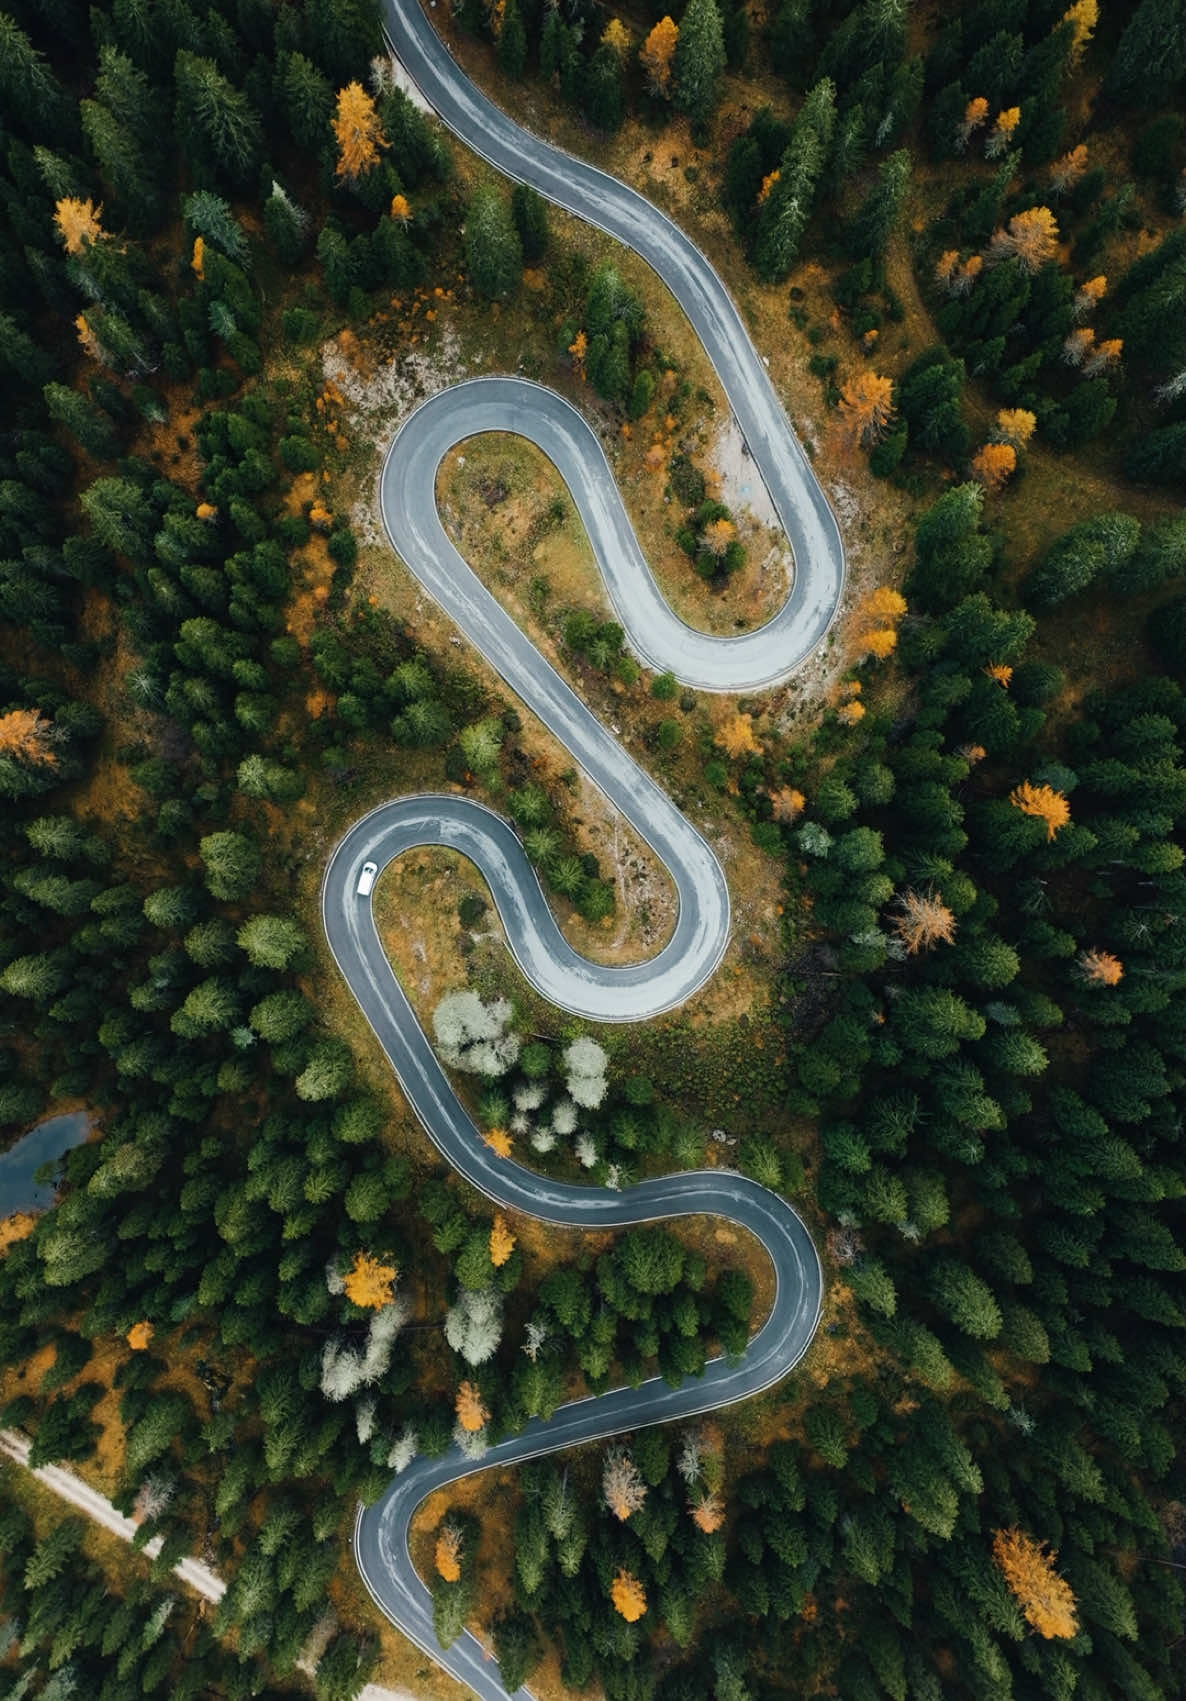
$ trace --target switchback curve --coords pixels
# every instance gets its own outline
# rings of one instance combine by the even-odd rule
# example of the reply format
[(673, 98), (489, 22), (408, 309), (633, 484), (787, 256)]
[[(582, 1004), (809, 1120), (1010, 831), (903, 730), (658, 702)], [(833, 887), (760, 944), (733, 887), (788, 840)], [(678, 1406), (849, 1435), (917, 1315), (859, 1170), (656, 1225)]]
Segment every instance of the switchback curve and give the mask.
[(791, 673), (819, 641), (836, 612), (845, 559), (835, 520), (728, 294), (706, 259), (671, 222), (633, 191), (519, 129), (464, 79), (414, 0), (381, 0), (388, 34), (419, 86), (463, 140), (505, 171), (635, 247), (667, 282), (703, 339), (794, 548), (797, 574), (787, 606), (765, 627), (740, 639), (713, 639), (683, 626), (659, 597), (593, 433), (560, 397), (517, 379), (483, 380), (444, 392), (409, 416), (385, 462), (380, 498), (388, 534), (410, 569), (508, 683), (565, 745), (668, 866), (680, 901), (675, 934), (655, 959), (622, 970), (589, 963), (564, 942), (512, 827), (479, 804), (454, 796), (406, 798), (381, 806), (351, 828), (330, 859), (322, 891), (323, 919), (331, 949), (429, 1136), (460, 1173), (497, 1203), (563, 1225), (601, 1230), (702, 1212), (724, 1217), (758, 1235), (774, 1264), (776, 1288), (771, 1314), (740, 1360), (714, 1359), (702, 1377), (673, 1389), (658, 1379), (570, 1404), (489, 1450), (477, 1467), (453, 1450), (437, 1460), (417, 1459), (355, 1523), (355, 1553), (365, 1584), (383, 1613), (431, 1657), (487, 1701), (507, 1701), (490, 1656), (468, 1632), (442, 1652), (433, 1634), (431, 1597), (413, 1569), (408, 1543), (412, 1514), (425, 1495), (465, 1475), (651, 1424), (695, 1415), (753, 1395), (785, 1376), (807, 1349), (818, 1322), (823, 1286), (819, 1258), (806, 1227), (788, 1203), (744, 1177), (717, 1170), (652, 1179), (625, 1191), (575, 1186), (546, 1179), (486, 1149), (438, 1061), (389, 965), (368, 902), (354, 895), (363, 861), (387, 862), (418, 845), (443, 844), (470, 857), (490, 885), (513, 951), (528, 980), (560, 1007), (599, 1020), (641, 1020), (684, 1001), (711, 975), (729, 938), (729, 899), (723, 872), (709, 845), (541, 657), (454, 551), (435, 512), (434, 475), (448, 447), (480, 430), (511, 430), (530, 437), (555, 461), (581, 511), (614, 604), (644, 659), (705, 690), (757, 689)]

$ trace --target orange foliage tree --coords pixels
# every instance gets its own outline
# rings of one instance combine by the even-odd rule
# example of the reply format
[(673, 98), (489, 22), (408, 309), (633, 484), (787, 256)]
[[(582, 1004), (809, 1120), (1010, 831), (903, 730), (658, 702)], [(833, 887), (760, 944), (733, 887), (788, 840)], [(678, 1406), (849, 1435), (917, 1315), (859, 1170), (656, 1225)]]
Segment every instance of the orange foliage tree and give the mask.
[(971, 467), (976, 478), (990, 491), (1000, 491), (1017, 467), (1017, 452), (1011, 443), (990, 442), (982, 447), (972, 459)]
[(441, 1526), (436, 1540), (434, 1560), (437, 1572), (446, 1582), (457, 1582), (461, 1575), (460, 1559), (462, 1547), (462, 1533), (455, 1525), (447, 1523)]
[(1015, 257), (1026, 272), (1034, 274), (1056, 256), (1059, 234), (1057, 222), (1049, 208), (1036, 206), (1019, 213), (1010, 219), (1005, 227), (994, 232), (990, 248), (990, 255), (995, 261)]
[(1012, 680), (1014, 670), (1011, 665), (1003, 663), (989, 663), (983, 670), (984, 674), (999, 684), (1007, 690)]
[(1053, 194), (1060, 195), (1065, 193), (1083, 178), (1086, 172), (1088, 161), (1088, 150), (1085, 144), (1080, 144), (1055, 162), (1051, 169), (1050, 183)]
[(1056, 1571), (1056, 1554), (1048, 1550), (1047, 1544), (1035, 1540), (1015, 1528), (994, 1532), (993, 1557), (1031, 1626), (1045, 1639), (1072, 1638), (1078, 1631), (1075, 1598), (1070, 1586)]
[(585, 360), (588, 348), (588, 339), (584, 329), (577, 331), (574, 341), (568, 346), (568, 353), (572, 356), (573, 364), (582, 380), (586, 378)]
[(200, 235), (195, 237), (190, 264), (195, 276), (202, 282), (205, 278), (205, 245), (204, 240)]
[(763, 177), (757, 200), (757, 205), (764, 205), (776, 185), (781, 179), (781, 172), (778, 167)]
[(378, 1310), (390, 1303), (394, 1296), (394, 1286), (398, 1276), (397, 1266), (383, 1262), (368, 1252), (359, 1251), (351, 1268), (344, 1278), (344, 1291), (351, 1302), (359, 1307)]
[(852, 442), (871, 448), (882, 438), (892, 419), (894, 411), (892, 379), (864, 370), (848, 381), (840, 394), (839, 409), (847, 434)]
[(510, 1158), (513, 1147), (513, 1140), (509, 1133), (500, 1129), (492, 1129), (484, 1137), (484, 1143), (500, 1157)]
[(650, 93), (668, 99), (672, 91), (672, 67), (680, 30), (670, 16), (664, 16), (651, 30), (639, 52), (639, 61), (646, 76)]
[(489, 1251), (492, 1264), (496, 1267), (501, 1267), (507, 1263), (516, 1245), (516, 1238), (503, 1215), (500, 1213), (495, 1216), (490, 1234)]
[(100, 222), (102, 207), (95, 207), (91, 199), (83, 200), (65, 196), (56, 202), (54, 218), (60, 237), (70, 255), (79, 255), (88, 246), (104, 236)]
[(455, 1410), (461, 1428), (470, 1433), (476, 1433), (484, 1428), (490, 1417), (490, 1413), (484, 1404), (479, 1388), (472, 1381), (466, 1380), (461, 1383), (456, 1397)]
[(1105, 986), (1116, 986), (1124, 977), (1124, 968), (1122, 962), (1114, 955), (1105, 951), (1093, 949), (1086, 949), (1078, 956), (1077, 963), (1084, 978), (1092, 983)]
[(899, 912), (893, 919), (893, 924), (911, 956), (940, 942), (953, 943), (956, 929), (956, 920), (949, 908), (935, 895), (908, 889), (897, 899)]
[(135, 1324), (127, 1331), (126, 1340), (133, 1351), (141, 1351), (146, 1350), (154, 1335), (154, 1325), (149, 1321), (145, 1320)]
[(1118, 364), (1123, 347), (1123, 339), (1116, 338), (1105, 340), (1095, 345), (1083, 363), (1084, 374), (1090, 377), (1096, 376), (1105, 370)]
[(405, 225), (411, 221), (412, 211), (410, 203), (404, 193), (398, 193), (393, 197), (390, 209), (390, 215), (392, 219), (401, 224)]
[(351, 82), (338, 92), (336, 116), (332, 122), (338, 145), (337, 175), (354, 181), (377, 164), (380, 150), (388, 147), (374, 102), (359, 82)]
[(962, 120), (957, 129), (956, 140), (957, 150), (962, 152), (966, 147), (972, 134), (986, 122), (989, 108), (987, 98), (979, 96), (969, 101)]
[(791, 787), (783, 787), (770, 794), (773, 818), (777, 821), (784, 823), (793, 822), (803, 811), (806, 800), (803, 792)]
[(53, 735), (52, 723), (44, 719), (38, 709), (17, 709), (0, 717), (0, 754), (7, 754), (31, 766), (54, 766), (57, 758), (49, 744)]
[(1065, 796), (1048, 785), (1035, 785), (1028, 781), (1019, 785), (1010, 795), (1011, 804), (1025, 814), (1046, 821), (1048, 840), (1052, 840), (1060, 829), (1069, 823), (1071, 818), (1069, 803)]
[(839, 707), (836, 712), (838, 721), (847, 726), (856, 726), (865, 716), (866, 712), (865, 705), (858, 700), (852, 700)]
[(697, 1500), (689, 1501), (693, 1521), (702, 1532), (711, 1534), (720, 1529), (725, 1520), (725, 1504), (720, 1494), (710, 1493)]
[(625, 1569), (620, 1569), (616, 1575), (612, 1584), (611, 1597), (616, 1610), (628, 1623), (634, 1623), (644, 1615), (647, 1609), (645, 1590), (641, 1582)]
[(1076, 292), (1074, 299), (1074, 310), (1077, 317), (1086, 317), (1093, 311), (1107, 291), (1107, 277), (1103, 273), (1084, 282)]

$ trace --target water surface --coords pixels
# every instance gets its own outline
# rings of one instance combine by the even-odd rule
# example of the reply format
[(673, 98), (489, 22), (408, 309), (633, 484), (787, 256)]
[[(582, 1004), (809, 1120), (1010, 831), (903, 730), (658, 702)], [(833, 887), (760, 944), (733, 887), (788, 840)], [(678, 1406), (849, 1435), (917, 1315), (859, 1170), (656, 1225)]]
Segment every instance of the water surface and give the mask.
[(52, 1117), (35, 1126), (11, 1148), (0, 1156), (0, 1219), (15, 1213), (43, 1210), (54, 1202), (56, 1186), (37, 1182), (34, 1178), (43, 1165), (57, 1161), (70, 1149), (86, 1140), (90, 1127), (90, 1117), (84, 1109)]

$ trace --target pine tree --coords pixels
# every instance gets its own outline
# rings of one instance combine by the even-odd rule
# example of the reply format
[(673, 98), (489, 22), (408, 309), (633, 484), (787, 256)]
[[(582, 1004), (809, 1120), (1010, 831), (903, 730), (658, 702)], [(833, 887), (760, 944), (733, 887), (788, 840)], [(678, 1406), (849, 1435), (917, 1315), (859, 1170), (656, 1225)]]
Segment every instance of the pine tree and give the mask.
[(795, 257), (815, 201), (818, 184), (827, 158), (835, 118), (835, 87), (825, 79), (812, 87), (796, 119), (780, 164), (777, 184), (761, 208), (754, 235), (754, 261), (760, 276), (771, 282), (782, 279)]
[(278, 57), (276, 76), (277, 91), (293, 140), (300, 149), (316, 157), (328, 150), (335, 107), (335, 98), (332, 85), (319, 68), (300, 52), (281, 52)]
[(193, 149), (195, 169), (235, 187), (246, 187), (255, 179), (263, 152), (263, 135), (259, 117), (247, 97), (223, 75), (214, 61), (184, 50), (177, 54), (175, 73), (177, 93), (177, 128)]
[(1186, 75), (1186, 17), (1176, 0), (1142, 0), (1128, 18), (1111, 64), (1106, 83), (1107, 92), (1114, 98), (1133, 104), (1156, 105), (1171, 97)]
[(465, 246), (467, 269), (475, 289), (487, 300), (496, 300), (506, 295), (519, 280), (523, 266), (522, 250), (505, 195), (492, 188), (482, 188), (475, 192), (468, 209), (465, 224)]
[(906, 149), (891, 154), (879, 167), (877, 181), (857, 213), (849, 235), (849, 243), (854, 253), (881, 258), (900, 219), (910, 180), (910, 155)]
[(676, 107), (687, 115), (694, 125), (705, 125), (715, 111), (720, 99), (722, 77), (726, 63), (721, 17), (717, 0), (689, 0), (680, 22), (673, 63)]

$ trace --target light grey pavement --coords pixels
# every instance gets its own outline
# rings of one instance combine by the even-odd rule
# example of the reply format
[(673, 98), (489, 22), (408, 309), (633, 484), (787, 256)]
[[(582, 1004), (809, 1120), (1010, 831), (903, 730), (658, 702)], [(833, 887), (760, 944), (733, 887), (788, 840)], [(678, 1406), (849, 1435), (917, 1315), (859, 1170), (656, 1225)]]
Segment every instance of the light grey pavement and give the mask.
[(710, 978), (730, 937), (729, 895), (722, 868), (707, 842), (557, 674), (474, 575), (446, 536), (435, 507), (435, 475), (443, 456), (461, 440), (482, 431), (512, 431), (533, 440), (557, 465), (586, 523), (611, 599), (635, 649), (652, 665), (706, 691), (755, 690), (787, 677), (821, 640), (844, 585), (844, 554), (836, 522), (730, 298), (706, 259), (664, 215), (626, 187), (522, 131), (464, 78), (414, 0), (381, 0), (388, 37), (417, 86), (461, 139), (506, 172), (623, 240), (648, 260), (678, 299), (705, 343), (794, 548), (796, 571), (789, 602), (767, 626), (740, 639), (715, 639), (685, 627), (663, 601), (635, 538), (598, 441), (580, 416), (556, 394), (516, 378), (478, 379), (442, 392), (409, 415), (387, 455), (379, 495), (390, 542), (419, 581), (661, 858), (675, 883), (679, 907), (673, 938), (653, 959), (624, 969), (589, 963), (564, 941), (512, 825), (483, 806), (456, 795), (406, 797), (380, 806), (350, 829), (329, 860), (321, 909), (330, 947), (427, 1133), (450, 1163), (495, 1203), (562, 1225), (602, 1230), (697, 1213), (720, 1216), (756, 1234), (773, 1261), (777, 1288), (770, 1316), (740, 1359), (714, 1359), (703, 1376), (674, 1388), (657, 1379), (570, 1404), (490, 1449), (476, 1466), (454, 1448), (438, 1460), (415, 1459), (375, 1506), (358, 1511), (354, 1546), (361, 1574), (377, 1605), (405, 1635), (486, 1701), (507, 1701), (492, 1656), (469, 1632), (442, 1651), (433, 1633), (431, 1597), (412, 1566), (408, 1543), (412, 1514), (425, 1496), (463, 1476), (644, 1426), (687, 1418), (748, 1397), (784, 1378), (807, 1350), (818, 1322), (824, 1280), (807, 1227), (788, 1203), (744, 1177), (722, 1170), (677, 1174), (618, 1191), (543, 1178), (488, 1149), (445, 1075), (391, 968), (379, 938), (369, 898), (355, 896), (362, 863), (385, 864), (419, 844), (445, 845), (471, 858), (491, 888), (514, 955), (530, 983), (559, 1008), (600, 1021), (641, 1021), (682, 1003)]
[(427, 101), (461, 140), (513, 180), (528, 183), (548, 199), (614, 236), (646, 260), (676, 299), (700, 337), (731, 404), (751, 454), (773, 501), (795, 557), (796, 573), (787, 608), (773, 623), (787, 646), (784, 656), (750, 677), (748, 690), (786, 676), (816, 647), (832, 621), (842, 592), (846, 560), (838, 524), (733, 300), (709, 260), (667, 215), (626, 185), (529, 132), (505, 114), (464, 75), (416, 0), (379, 0), (383, 24), (396, 55)]

